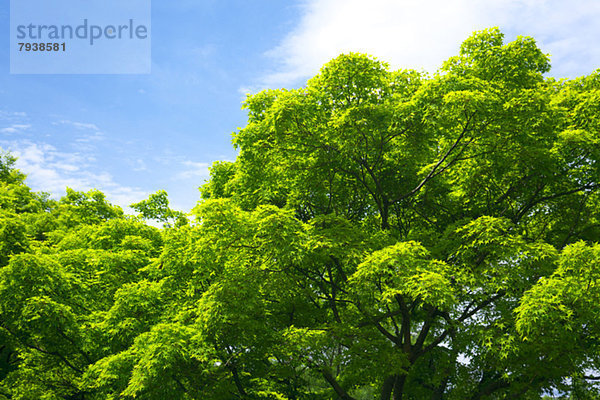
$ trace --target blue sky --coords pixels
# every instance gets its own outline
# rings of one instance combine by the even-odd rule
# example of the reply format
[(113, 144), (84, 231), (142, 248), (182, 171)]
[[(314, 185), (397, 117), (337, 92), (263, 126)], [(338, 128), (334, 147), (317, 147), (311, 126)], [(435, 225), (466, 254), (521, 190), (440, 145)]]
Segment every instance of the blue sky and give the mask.
[(600, 2), (593, 0), (490, 0), (405, 1), (401, 0), (309, 0), (301, 1), (153, 0), (152, 5), (152, 73), (143, 75), (9, 75), (9, 2), (0, 5), (0, 39), (5, 43), (0, 54), (0, 147), (19, 156), (18, 167), (28, 175), (28, 185), (61, 196), (67, 185), (77, 190), (101, 189), (111, 201), (124, 207), (160, 189), (167, 190), (173, 207), (187, 211), (199, 200), (198, 188), (208, 176), (208, 167), (214, 160), (235, 160), (236, 154), (231, 144), (231, 133), (245, 124), (245, 114), (240, 108), (246, 93), (271, 88), (302, 86), (327, 61), (341, 52), (354, 51), (366, 52), (390, 63), (393, 68), (415, 68), (433, 72), (447, 58), (457, 53), (460, 43), (474, 31), (498, 25), (510, 41), (518, 35), (534, 36), (542, 50), (552, 56), (552, 77), (574, 77), (590, 73), (600, 66)]

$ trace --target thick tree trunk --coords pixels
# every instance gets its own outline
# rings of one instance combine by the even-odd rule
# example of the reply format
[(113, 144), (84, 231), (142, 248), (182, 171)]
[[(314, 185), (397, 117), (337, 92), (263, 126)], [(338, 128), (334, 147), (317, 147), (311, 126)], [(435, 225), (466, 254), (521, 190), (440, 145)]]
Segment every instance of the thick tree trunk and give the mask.
[(389, 207), (388, 203), (384, 200), (383, 199), (383, 204), (380, 210), (381, 210), (381, 228), (382, 230), (386, 230), (390, 228), (389, 221)]
[(383, 384), (381, 392), (380, 400), (401, 400), (403, 396), (403, 390), (406, 379), (406, 375), (392, 375), (386, 378)]
[(406, 375), (390, 375), (383, 381), (383, 385), (381, 388), (381, 396), (378, 398), (381, 400), (402, 400), (402, 396), (404, 393), (404, 384), (406, 381)]
[(406, 380), (406, 376), (404, 373), (403, 375), (397, 376), (397, 378), (394, 385), (393, 398), (395, 400), (402, 400), (405, 382)]
[(394, 387), (395, 382), (397, 377), (396, 375), (392, 375), (392, 376), (387, 377), (384, 381), (381, 392), (380, 400), (390, 400)]

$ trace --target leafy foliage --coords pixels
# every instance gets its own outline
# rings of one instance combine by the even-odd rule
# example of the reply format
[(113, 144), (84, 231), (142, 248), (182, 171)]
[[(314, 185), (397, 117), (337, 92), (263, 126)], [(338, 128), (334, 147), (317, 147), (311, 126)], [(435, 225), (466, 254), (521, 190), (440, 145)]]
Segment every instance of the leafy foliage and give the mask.
[(10, 154), (0, 156), (0, 379), (0, 398), (13, 399), (358, 399), (486, 399), (597, 398), (600, 378), (599, 268), (600, 86), (599, 72), (570, 81), (545, 78), (550, 63), (531, 38), (520, 37), (506, 45), (497, 28), (474, 33), (434, 76), (406, 70), (390, 71), (385, 63), (358, 53), (343, 54), (330, 62), (301, 89), (266, 90), (247, 98), (248, 124), (233, 135), (239, 155), (235, 162), (215, 162), (190, 221), (171, 207), (163, 190), (132, 206), (142, 218), (162, 221), (165, 230), (148, 226), (107, 202), (101, 191), (82, 193), (71, 190), (58, 202), (28, 189)]

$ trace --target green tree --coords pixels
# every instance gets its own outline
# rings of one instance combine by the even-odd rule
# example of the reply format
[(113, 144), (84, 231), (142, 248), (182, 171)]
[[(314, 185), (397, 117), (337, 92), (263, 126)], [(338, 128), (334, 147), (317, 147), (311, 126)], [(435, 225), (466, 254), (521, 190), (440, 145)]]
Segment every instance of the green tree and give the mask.
[[(170, 228), (159, 231), (124, 215), (98, 192), (71, 192), (57, 204), (21, 188), (0, 200), (12, 206), (3, 217), (14, 222), (1, 241), (7, 250), (0, 273), (1, 336), (15, 354), (3, 370), (2, 390), (7, 398), (122, 399), (391, 399), (541, 399), (558, 394), (564, 398), (597, 398), (600, 373), (599, 277), (600, 71), (571, 81), (546, 78), (550, 63), (531, 38), (521, 37), (507, 44), (498, 29), (474, 33), (434, 76), (405, 70), (391, 71), (385, 63), (353, 52), (333, 59), (301, 89), (264, 91), (247, 98), (248, 123), (232, 139), (240, 154), (235, 162), (215, 162), (191, 223), (177, 223), (163, 191), (133, 206), (143, 217), (162, 220)], [(51, 215), (50, 224), (31, 231), (22, 216)], [(24, 177), (4, 166), (6, 181), (20, 186)]]
[(188, 221), (183, 212), (172, 210), (169, 206), (168, 196), (165, 190), (162, 190), (150, 195), (148, 199), (130, 205), (130, 207), (139, 212), (142, 218), (159, 221), (163, 223), (165, 227), (178, 227), (187, 224)]
[(88, 365), (110, 353), (112, 339), (106, 339), (106, 333), (98, 328), (104, 320), (104, 315), (113, 305), (117, 291), (128, 284), (142, 280), (144, 274), (140, 271), (161, 253), (162, 238), (158, 230), (124, 216), (120, 209), (111, 205), (100, 191), (82, 193), (67, 189), (67, 195), (57, 202), (49, 199), (47, 194), (32, 193), (25, 183), (25, 176), (15, 168), (15, 158), (9, 155), (1, 155), (0, 160), (0, 294), (0, 397), (14, 399), (84, 399), (88, 394), (81, 384), (83, 374)]
[[(598, 238), (598, 73), (573, 81), (544, 78), (550, 63), (531, 38), (520, 37), (506, 45), (498, 29), (481, 31), (464, 42), (459, 55), (448, 60), (439, 72), (431, 77), (411, 71), (389, 71), (386, 64), (360, 54), (345, 54), (331, 61), (303, 88), (292, 90), (268, 90), (247, 98), (248, 124), (233, 137), (240, 154), (233, 168), (216, 168), (211, 177), (217, 190), (206, 190), (212, 200), (218, 196), (240, 208), (216, 228), (220, 235), (236, 231), (240, 215), (262, 213), (266, 205), (294, 213), (277, 217), (277, 227), (243, 222), (246, 227), (229, 240), (210, 242), (220, 260), (231, 252), (233, 263), (224, 260), (215, 282), (202, 294), (202, 304), (211, 304), (209, 320), (216, 331), (211, 337), (224, 337), (221, 347), (234, 349), (238, 377), (231, 376), (241, 397), (262, 391), (259, 359), (277, 376), (283, 365), (298, 373), (272, 389), (292, 399), (291, 381), (300, 380), (306, 394), (349, 399), (368, 387), (378, 387), (380, 398), (538, 398), (545, 392), (564, 388), (569, 378), (585, 379), (590, 368), (596, 368), (595, 334), (588, 335), (596, 311), (593, 297), (579, 308), (589, 313), (575, 313), (571, 296), (560, 302), (580, 318), (564, 315), (580, 328), (582, 340), (556, 354), (552, 352), (571, 330), (551, 344), (530, 339), (531, 332), (546, 332), (527, 311), (551, 314), (557, 310), (538, 303), (545, 295), (543, 284), (560, 291), (572, 286), (569, 280), (550, 285), (572, 244), (582, 239), (590, 245)], [(598, 269), (592, 258), (579, 258), (580, 268)], [(319, 376), (326, 385), (314, 390), (305, 386)], [(199, 219), (204, 227), (216, 222), (203, 211)], [(270, 230), (295, 233), (282, 237)]]

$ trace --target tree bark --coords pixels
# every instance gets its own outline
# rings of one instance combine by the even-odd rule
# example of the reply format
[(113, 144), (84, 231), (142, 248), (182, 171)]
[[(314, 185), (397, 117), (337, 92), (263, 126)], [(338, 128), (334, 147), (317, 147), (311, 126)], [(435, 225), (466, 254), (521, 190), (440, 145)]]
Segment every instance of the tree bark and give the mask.
[(386, 378), (383, 383), (381, 393), (380, 400), (390, 400), (394, 387), (397, 376), (395, 375), (391, 375)]
[(396, 378), (393, 391), (393, 399), (396, 400), (402, 400), (403, 394), (403, 389), (405, 384), (406, 378), (406, 374), (404, 374), (396, 377)]

